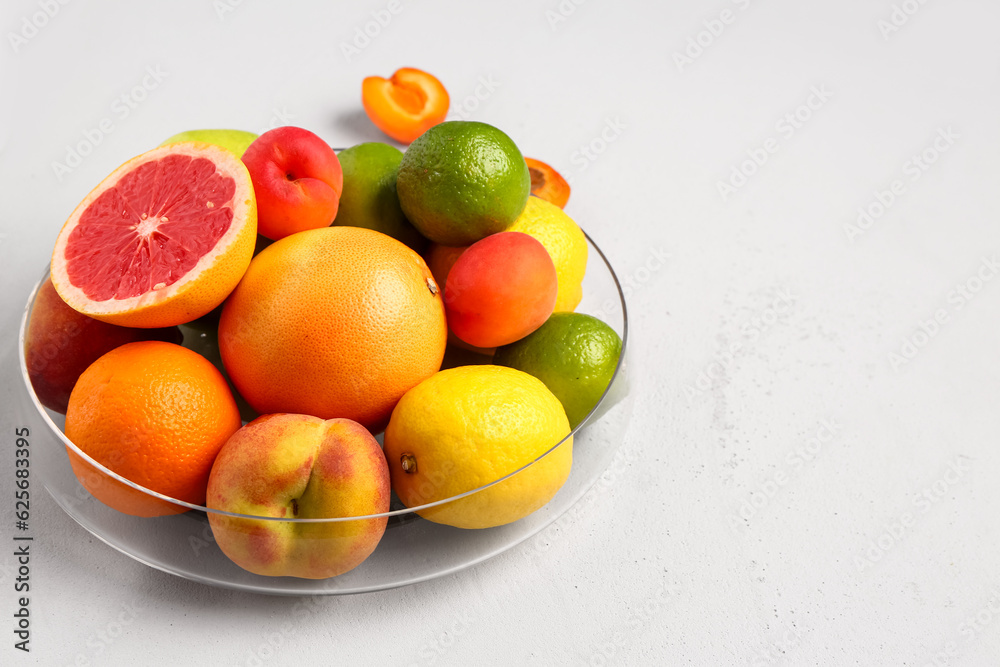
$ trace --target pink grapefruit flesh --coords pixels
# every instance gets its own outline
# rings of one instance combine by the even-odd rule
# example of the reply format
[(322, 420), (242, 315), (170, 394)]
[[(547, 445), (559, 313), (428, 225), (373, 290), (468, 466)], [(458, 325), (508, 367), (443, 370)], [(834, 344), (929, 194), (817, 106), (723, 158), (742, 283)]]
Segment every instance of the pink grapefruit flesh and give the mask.
[(230, 152), (210, 144), (180, 143), (159, 147), (121, 165), (84, 199), (67, 221), (58, 237), (52, 259), (52, 281), (63, 300), (78, 312), (109, 323), (137, 327), (163, 327), (184, 323), (206, 314), (220, 304), (238, 283), (251, 260), (257, 229), (256, 204), (250, 177), (243, 163)]

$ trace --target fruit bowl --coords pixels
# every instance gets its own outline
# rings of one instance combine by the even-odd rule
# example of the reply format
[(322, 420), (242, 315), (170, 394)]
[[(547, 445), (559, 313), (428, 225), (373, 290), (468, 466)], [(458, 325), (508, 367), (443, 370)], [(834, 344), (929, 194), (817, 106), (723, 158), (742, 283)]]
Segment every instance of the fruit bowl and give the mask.
[[(282, 519), (229, 515), (244, 522), (272, 522), (293, 540), (338, 539), (317, 536), (316, 524), (335, 522), (358, 525), (374, 518), (387, 518), (386, 531), (374, 552), (358, 568), (327, 580), (260, 576), (242, 569), (227, 558), (216, 543), (207, 515), (213, 510), (172, 499), (137, 486), (95, 462), (73, 445), (63, 432), (64, 417), (43, 407), (31, 386), (25, 362), (25, 333), (35, 293), (48, 276), (47, 270), (28, 299), (21, 323), (18, 343), (20, 368), (26, 391), (19, 392), (18, 419), (31, 429), (32, 481), (40, 481), (59, 506), (79, 524), (107, 544), (144, 564), (171, 574), (210, 585), (277, 595), (351, 594), (387, 589), (437, 578), (479, 563), (539, 534), (581, 498), (608, 468), (625, 434), (633, 407), (628, 385), (628, 322), (623, 291), (607, 258), (588, 236), (589, 254), (583, 301), (576, 311), (594, 315), (615, 329), (622, 339), (622, 354), (610, 385), (590, 415), (573, 430), (573, 466), (567, 482), (547, 505), (517, 522), (494, 528), (467, 530), (434, 523), (417, 514), (431, 505), (407, 509), (394, 499), (391, 510), (384, 514), (342, 519)], [(153, 518), (129, 516), (102, 504), (82, 487), (70, 464), (69, 451), (96, 477), (107, 477), (140, 493), (176, 505), (178, 514)], [(184, 325), (184, 345), (218, 363), (218, 351), (211, 336), (195, 326)], [(555, 442), (546, 454), (502, 480), (433, 504), (438, 506), (477, 493), (520, 474), (566, 444)], [(537, 542), (537, 557), (544, 558), (545, 534)]]

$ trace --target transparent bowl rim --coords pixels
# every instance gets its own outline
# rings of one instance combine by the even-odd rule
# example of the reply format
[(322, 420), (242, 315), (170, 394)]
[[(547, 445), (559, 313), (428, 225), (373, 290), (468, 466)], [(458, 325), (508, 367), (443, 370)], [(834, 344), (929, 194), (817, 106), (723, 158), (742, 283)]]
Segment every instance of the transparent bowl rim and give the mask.
[(144, 494), (177, 506), (210, 514), (257, 521), (275, 521), (291, 523), (326, 523), (371, 520), (418, 513), (481, 492), (506, 480), (526, 470), (549, 455), (573, 437), (590, 419), (606, 400), (625, 366), (629, 329), (627, 306), (623, 289), (616, 273), (607, 257), (586, 231), (581, 230), (592, 248), (596, 251), (611, 277), (618, 293), (622, 316), (622, 344), (617, 365), (605, 391), (592, 410), (561, 440), (536, 458), (517, 469), (492, 482), (453, 496), (426, 504), (374, 514), (344, 517), (302, 518), (270, 517), (237, 513), (214, 509), (173, 498), (147, 488), (123, 477), (102, 465), (77, 447), (54, 422), (38, 398), (31, 383), (26, 366), (25, 345), (28, 318), (38, 290), (49, 276), (48, 268), (30, 292), (22, 314), (19, 331), (18, 344), (19, 365), (23, 382), (37, 411), (52, 432), (71, 450), (96, 470)]

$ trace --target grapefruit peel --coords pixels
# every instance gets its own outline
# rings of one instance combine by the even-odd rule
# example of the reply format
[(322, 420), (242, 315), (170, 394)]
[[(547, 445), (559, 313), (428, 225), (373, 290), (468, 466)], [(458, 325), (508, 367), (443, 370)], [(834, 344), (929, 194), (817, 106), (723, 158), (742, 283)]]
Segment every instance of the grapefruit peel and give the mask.
[[(117, 168), (85, 197), (66, 221), (56, 242), (51, 263), (51, 279), (61, 298), (78, 312), (109, 323), (144, 328), (173, 326), (194, 320), (216, 308), (237, 285), (252, 258), (257, 232), (256, 202), (249, 173), (239, 158), (221, 147), (199, 142), (183, 142), (155, 148), (132, 159)], [(153, 283), (151, 270), (159, 268), (159, 275), (169, 267), (137, 267), (131, 277), (148, 277), (148, 288), (123, 284), (126, 271), (156, 255), (161, 264), (171, 259), (161, 248), (170, 245), (174, 254), (186, 255), (185, 262), (192, 262), (191, 240), (203, 244), (206, 240), (192, 235), (202, 233), (197, 223), (211, 215), (225, 230), (188, 268), (181, 267), (178, 276)], [(179, 168), (200, 170), (197, 181), (190, 176), (166, 188), (163, 175), (176, 175)], [(108, 262), (132, 252), (128, 266), (116, 269)], [(119, 215), (108, 215), (108, 205), (126, 206)], [(201, 217), (194, 206), (199, 196), (206, 199)], [(199, 160), (207, 160), (215, 166), (215, 173), (205, 174), (207, 166)], [(156, 169), (135, 175), (142, 167), (156, 162)], [(123, 185), (144, 187), (141, 192), (124, 191)], [(232, 189), (227, 201), (214, 201), (212, 194), (224, 196)], [(149, 196), (146, 207), (136, 202), (137, 196)], [(81, 285), (81, 272), (91, 279), (91, 285)], [(221, 225), (227, 209), (232, 212), (228, 225)], [(110, 296), (106, 295), (116, 277), (119, 281)], [(170, 214), (176, 212), (179, 219), (171, 226)], [(104, 286), (94, 287), (94, 279), (104, 281)]]

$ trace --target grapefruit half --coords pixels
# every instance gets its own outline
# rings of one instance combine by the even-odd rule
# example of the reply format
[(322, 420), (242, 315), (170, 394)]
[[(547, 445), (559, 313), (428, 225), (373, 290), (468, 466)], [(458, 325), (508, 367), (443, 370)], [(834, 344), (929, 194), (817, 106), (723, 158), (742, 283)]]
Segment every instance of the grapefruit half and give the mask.
[(221, 147), (202, 143), (187, 142), (162, 146), (135, 157), (116, 169), (77, 206), (58, 236), (51, 263), (51, 280), (62, 299), (78, 312), (112, 324), (144, 328), (173, 326), (194, 320), (218, 306), (235, 287), (249, 266), (256, 240), (257, 220), (256, 203), (249, 173), (239, 158)]

